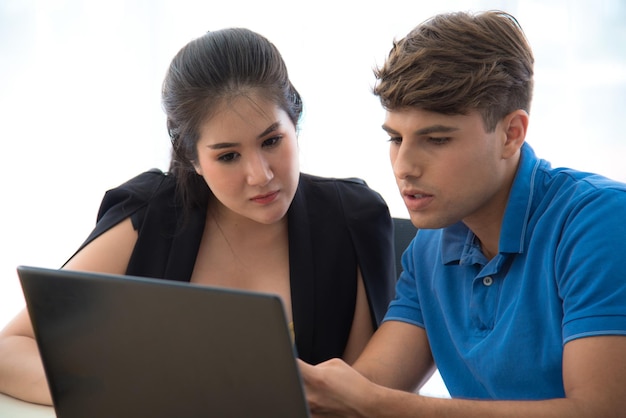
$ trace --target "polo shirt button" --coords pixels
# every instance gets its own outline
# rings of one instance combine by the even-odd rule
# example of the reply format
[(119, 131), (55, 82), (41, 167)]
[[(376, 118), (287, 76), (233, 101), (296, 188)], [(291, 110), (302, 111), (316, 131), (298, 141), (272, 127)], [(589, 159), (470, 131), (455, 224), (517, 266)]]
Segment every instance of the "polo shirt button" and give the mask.
[(491, 286), (493, 284), (493, 280), (491, 276), (487, 276), (483, 278), (483, 284), (486, 286)]

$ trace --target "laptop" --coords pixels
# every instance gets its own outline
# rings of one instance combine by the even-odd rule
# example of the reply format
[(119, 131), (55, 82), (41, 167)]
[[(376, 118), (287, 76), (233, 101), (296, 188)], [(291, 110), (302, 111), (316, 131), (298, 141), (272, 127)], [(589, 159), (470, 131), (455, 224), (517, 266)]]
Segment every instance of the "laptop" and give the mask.
[(136, 277), (19, 266), (17, 269), (58, 418), (141, 417), (160, 418), (231, 417), (235, 418), (278, 417), (310, 417), (282, 300), (274, 295), (202, 286), (186, 283)]

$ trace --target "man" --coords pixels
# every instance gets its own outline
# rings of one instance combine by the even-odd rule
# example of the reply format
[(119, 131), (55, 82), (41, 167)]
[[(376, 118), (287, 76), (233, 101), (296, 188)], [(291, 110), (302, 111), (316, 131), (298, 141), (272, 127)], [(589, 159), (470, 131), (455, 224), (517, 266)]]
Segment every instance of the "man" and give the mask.
[[(553, 169), (525, 143), (533, 84), (533, 54), (515, 17), (499, 11), (477, 14), (459, 13), (439, 15), (420, 25), (394, 45), (384, 66), (376, 70), (377, 82), (374, 91), (387, 111), (383, 129), (390, 135), (390, 157), (397, 183), (418, 234), (403, 255), (403, 272), (397, 284), (395, 300), (390, 304), (386, 319), (352, 369), (338, 359), (315, 366), (300, 363), (313, 416), (404, 417), (626, 417), (626, 264), (621, 260), (626, 254), (626, 186), (599, 176), (566, 169)], [(428, 398), (415, 393), (437, 366), (453, 399)]]

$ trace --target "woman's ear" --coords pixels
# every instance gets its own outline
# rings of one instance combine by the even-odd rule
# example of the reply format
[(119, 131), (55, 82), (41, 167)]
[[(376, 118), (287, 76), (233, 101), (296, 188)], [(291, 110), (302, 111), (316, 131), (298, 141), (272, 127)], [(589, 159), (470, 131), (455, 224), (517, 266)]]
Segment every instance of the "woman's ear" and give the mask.
[(515, 154), (520, 149), (524, 143), (529, 121), (529, 116), (527, 112), (521, 109), (518, 109), (507, 115), (502, 121), (504, 134), (506, 135), (503, 151), (503, 157), (508, 158)]
[(202, 176), (202, 169), (198, 162), (194, 160), (195, 161), (191, 161), (192, 166), (193, 164), (194, 169), (198, 175)]

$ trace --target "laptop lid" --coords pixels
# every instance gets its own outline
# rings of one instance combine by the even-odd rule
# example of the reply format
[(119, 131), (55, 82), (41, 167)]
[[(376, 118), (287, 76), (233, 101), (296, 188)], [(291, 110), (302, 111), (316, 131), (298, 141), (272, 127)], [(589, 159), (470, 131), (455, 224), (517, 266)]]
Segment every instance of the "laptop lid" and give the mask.
[(306, 401), (282, 302), (278, 296), (153, 279), (21, 266), (17, 269), (58, 418), (191, 417), (286, 417), (290, 418), (309, 417)]

